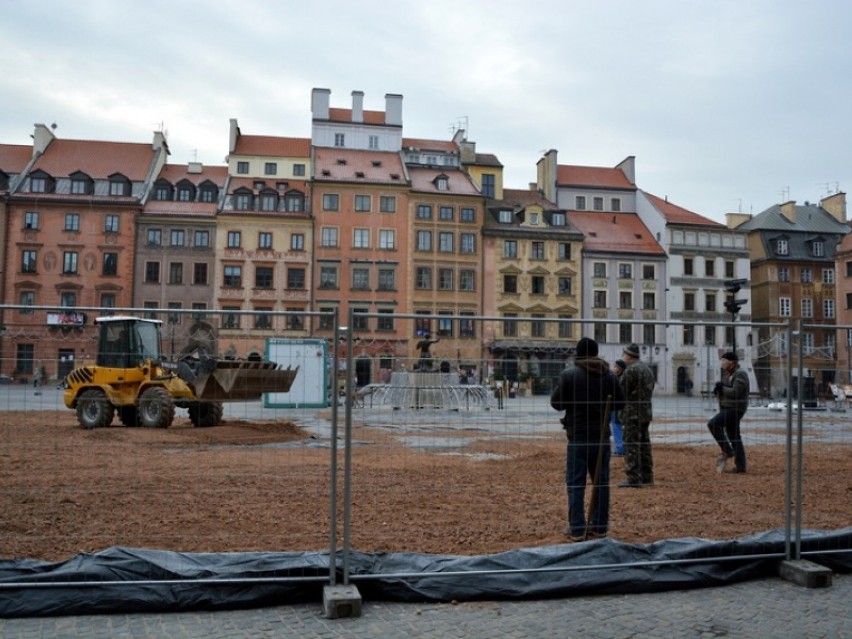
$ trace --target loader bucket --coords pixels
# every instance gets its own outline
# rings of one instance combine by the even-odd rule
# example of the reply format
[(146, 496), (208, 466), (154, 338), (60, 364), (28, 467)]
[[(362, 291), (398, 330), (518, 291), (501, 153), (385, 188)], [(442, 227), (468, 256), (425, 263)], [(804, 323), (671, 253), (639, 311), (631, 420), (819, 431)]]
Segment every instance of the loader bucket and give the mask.
[(218, 360), (212, 372), (199, 374), (193, 382), (196, 398), (202, 401), (246, 401), (260, 399), (263, 393), (289, 392), (299, 368), (278, 369), (276, 364), (272, 362)]

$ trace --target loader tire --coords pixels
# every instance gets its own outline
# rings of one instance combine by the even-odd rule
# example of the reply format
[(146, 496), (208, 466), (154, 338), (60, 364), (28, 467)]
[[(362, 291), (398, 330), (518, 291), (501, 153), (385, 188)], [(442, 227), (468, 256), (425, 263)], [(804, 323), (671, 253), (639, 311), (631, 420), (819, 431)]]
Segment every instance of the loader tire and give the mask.
[(140, 425), (147, 428), (167, 428), (172, 424), (175, 413), (175, 407), (174, 400), (164, 388), (157, 386), (151, 386), (140, 395), (138, 412)]
[(117, 410), (121, 422), (124, 426), (131, 427), (139, 427), (139, 414), (138, 407), (134, 405), (129, 406), (119, 406)]
[(109, 426), (112, 422), (114, 415), (114, 408), (102, 390), (95, 388), (91, 388), (83, 391), (78, 398), (76, 408), (76, 413), (78, 421), (82, 428), (86, 429), (101, 428)]
[(220, 402), (200, 402), (192, 404), (188, 407), (189, 417), (192, 424), (197, 427), (210, 427), (219, 425), (222, 421), (223, 413), (223, 404)]

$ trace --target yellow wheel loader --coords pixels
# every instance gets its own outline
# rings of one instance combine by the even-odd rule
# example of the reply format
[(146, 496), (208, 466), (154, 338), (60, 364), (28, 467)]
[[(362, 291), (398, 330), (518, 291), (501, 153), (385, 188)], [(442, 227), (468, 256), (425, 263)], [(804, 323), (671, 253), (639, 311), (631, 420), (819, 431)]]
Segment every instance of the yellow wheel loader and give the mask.
[(199, 427), (215, 426), (222, 421), (223, 402), (257, 400), (265, 393), (289, 392), (299, 367), (283, 369), (273, 362), (225, 359), (210, 356), (202, 346), (183, 354), (178, 361), (170, 361), (161, 354), (161, 321), (127, 316), (98, 317), (95, 322), (99, 329), (96, 365), (79, 367), (65, 377), (64, 404), (75, 411), (81, 427), (88, 429), (110, 426), (117, 411), (122, 425), (167, 429), (172, 423), (176, 408), (187, 408), (192, 424)]

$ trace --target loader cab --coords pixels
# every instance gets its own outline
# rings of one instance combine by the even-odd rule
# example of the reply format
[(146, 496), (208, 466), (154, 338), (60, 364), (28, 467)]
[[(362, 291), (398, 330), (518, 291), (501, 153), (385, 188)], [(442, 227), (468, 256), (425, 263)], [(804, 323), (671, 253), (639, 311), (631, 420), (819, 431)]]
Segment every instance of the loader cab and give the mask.
[(96, 365), (101, 367), (118, 368), (135, 368), (147, 359), (160, 359), (160, 321), (131, 317), (112, 316), (95, 319), (95, 324), (99, 326), (99, 339)]

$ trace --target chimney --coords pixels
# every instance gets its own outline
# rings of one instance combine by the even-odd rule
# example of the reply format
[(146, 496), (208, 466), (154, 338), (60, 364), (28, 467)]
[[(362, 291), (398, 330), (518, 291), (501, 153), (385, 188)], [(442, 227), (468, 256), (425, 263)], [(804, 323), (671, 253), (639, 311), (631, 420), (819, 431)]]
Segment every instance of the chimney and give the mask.
[(236, 145), (239, 138), (241, 134), (237, 119), (235, 118), (230, 118), (229, 141), (229, 155), (235, 152)]
[(329, 118), (329, 103), (331, 91), (329, 89), (317, 88), (312, 89), (311, 108), (313, 119), (328, 120)]
[(622, 171), (630, 183), (636, 185), (635, 170), (635, 156), (629, 156), (615, 167)]
[(33, 149), (34, 155), (43, 153), (55, 137), (52, 131), (44, 124), (35, 124)]
[(725, 213), (726, 222), (726, 226), (730, 229), (735, 229), (749, 220), (753, 217), (749, 214), (739, 213)]
[(461, 164), (474, 164), (476, 157), (476, 146), (475, 142), (464, 140), (459, 143), (460, 155)]
[(353, 123), (363, 123), (363, 105), (364, 91), (352, 91), (352, 111), (351, 118)]
[(820, 206), (841, 223), (845, 224), (847, 222), (846, 218), (847, 212), (845, 192), (837, 192), (820, 200)]
[(783, 217), (787, 219), (789, 222), (794, 223), (796, 222), (796, 204), (795, 200), (791, 200), (780, 205), (780, 211)]
[(194, 161), (188, 163), (187, 168), (187, 174), (201, 174), (203, 171), (203, 166), (201, 162)]
[(168, 156), (170, 153), (165, 135), (162, 131), (155, 131), (153, 136), (152, 147), (155, 151), (163, 148)]
[(385, 124), (387, 125), (402, 126), (402, 104), (403, 96), (399, 94), (386, 94), (385, 97), (386, 104), (385, 117)]

